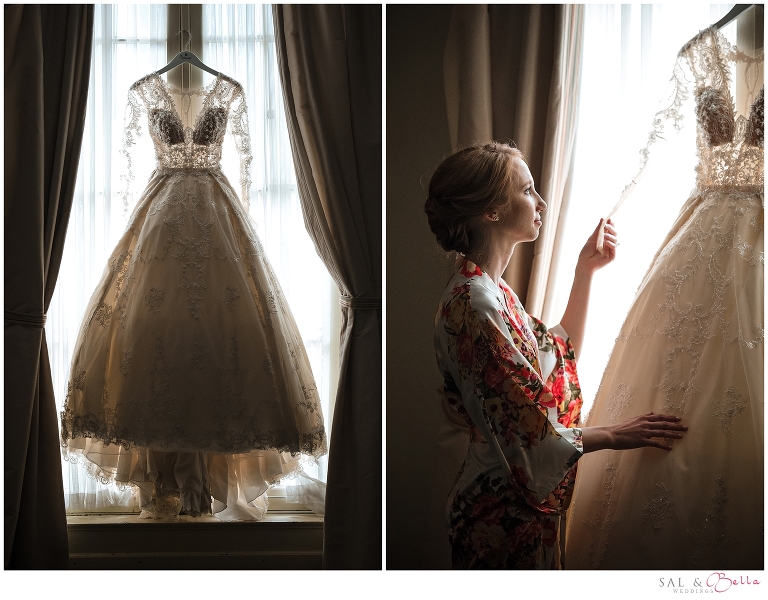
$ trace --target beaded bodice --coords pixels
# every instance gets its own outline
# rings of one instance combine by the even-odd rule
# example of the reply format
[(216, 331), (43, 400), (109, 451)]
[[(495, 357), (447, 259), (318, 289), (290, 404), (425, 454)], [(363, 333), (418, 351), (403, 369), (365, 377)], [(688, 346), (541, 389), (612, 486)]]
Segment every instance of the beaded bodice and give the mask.
[[(764, 95), (762, 86), (757, 90), (758, 82), (762, 79), (763, 53), (751, 58), (730, 44), (715, 27), (703, 31), (681, 49), (679, 56), (683, 58), (693, 76), (699, 162), (697, 169), (697, 183), (700, 188), (714, 186), (762, 186), (764, 179), (764, 129), (763, 125)], [(731, 89), (734, 76), (746, 93), (742, 107), (736, 107)]]
[(127, 184), (133, 180), (130, 151), (141, 131), (142, 124), (146, 124), (154, 146), (158, 172), (219, 170), (220, 166), (223, 140), (228, 127), (234, 138), (240, 158), (240, 180), (242, 191), (242, 201), (247, 204), (250, 181), (250, 168), (251, 156), (246, 104), (242, 84), (220, 73), (213, 82), (205, 87), (185, 92), (167, 83), (155, 72), (136, 81), (129, 89), (123, 150), (128, 159)]
[[(651, 146), (666, 135), (665, 128), (670, 120), (677, 130), (683, 126), (686, 100), (691, 100), (695, 103), (697, 155), (696, 184), (698, 189), (729, 187), (754, 189), (762, 187), (764, 182), (763, 59), (762, 51), (751, 56), (731, 44), (715, 26), (702, 30), (679, 50), (664, 108), (655, 114), (647, 145), (641, 151), (641, 168), (635, 180), (642, 174), (651, 152)], [(739, 90), (737, 102), (734, 102), (734, 88)]]

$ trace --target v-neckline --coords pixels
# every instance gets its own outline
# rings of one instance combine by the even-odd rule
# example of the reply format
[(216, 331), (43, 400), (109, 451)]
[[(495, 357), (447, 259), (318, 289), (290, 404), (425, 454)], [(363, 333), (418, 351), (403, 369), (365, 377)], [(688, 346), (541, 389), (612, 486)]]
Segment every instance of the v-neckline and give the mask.
[[(727, 92), (731, 101), (732, 117), (735, 124), (741, 117), (748, 122), (752, 115), (752, 107), (761, 89), (764, 89), (764, 82), (758, 89), (757, 85), (747, 107), (747, 115), (736, 108), (734, 95), (730, 85), (733, 80), (735, 69), (734, 65), (739, 62), (748, 63), (761, 63), (764, 59), (764, 48), (759, 54), (754, 57), (750, 57), (742, 51), (734, 44), (716, 27), (713, 25), (702, 31), (709, 33), (712, 43), (710, 47), (714, 52), (718, 59), (723, 59), (724, 63), (723, 67), (725, 84), (721, 89)], [(728, 53), (728, 56), (720, 56), (721, 39)], [(737, 58), (740, 54), (743, 58), (741, 59)]]
[(190, 127), (194, 132), (200, 116), (204, 111), (205, 104), (208, 98), (218, 85), (222, 78), (222, 73), (218, 74), (211, 83), (185, 92), (176, 86), (163, 80), (160, 74), (154, 71), (153, 75), (158, 81), (170, 103), (174, 114), (183, 128), (185, 127), (177, 106), (173, 96), (175, 92), (181, 97), (194, 95), (203, 97), (201, 108), (195, 116), (193, 123)]

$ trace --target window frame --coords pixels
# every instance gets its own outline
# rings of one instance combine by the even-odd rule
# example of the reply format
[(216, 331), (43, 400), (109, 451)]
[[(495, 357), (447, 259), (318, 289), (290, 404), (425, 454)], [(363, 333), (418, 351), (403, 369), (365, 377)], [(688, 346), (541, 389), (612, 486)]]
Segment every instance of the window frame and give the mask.
[[(180, 51), (187, 49), (203, 59), (203, 34), (191, 35), (191, 39), (183, 34), (181, 30), (196, 32), (203, 32), (203, 4), (167, 4), (166, 9), (166, 59), (169, 63)], [(288, 502), (286, 485), (275, 485), (267, 491), (270, 506), (267, 514), (290, 515), (304, 516), (314, 514), (309, 507)], [(327, 415), (325, 414), (326, 430), (329, 438), (339, 370), (339, 335), (330, 335), (330, 386)], [(112, 515), (117, 516), (137, 516), (141, 510), (139, 506), (119, 506), (114, 505), (91, 509), (66, 509), (67, 517), (80, 517)], [(198, 69), (192, 69), (191, 65), (185, 64), (167, 73), (169, 83), (181, 87), (197, 87), (203, 85), (203, 73)], [(331, 285), (330, 301), (332, 306), (330, 327), (332, 332), (340, 331), (341, 325), (340, 294), (335, 286)], [(114, 38), (112, 43), (121, 44), (141, 43), (142, 37), (134, 39)], [(109, 210), (110, 202), (104, 201), (105, 212)], [(116, 98), (115, 90), (111, 90), (110, 97)], [(102, 190), (97, 193), (104, 197), (106, 192)], [(94, 38), (94, 44), (99, 43)], [(149, 42), (150, 38), (143, 40)]]

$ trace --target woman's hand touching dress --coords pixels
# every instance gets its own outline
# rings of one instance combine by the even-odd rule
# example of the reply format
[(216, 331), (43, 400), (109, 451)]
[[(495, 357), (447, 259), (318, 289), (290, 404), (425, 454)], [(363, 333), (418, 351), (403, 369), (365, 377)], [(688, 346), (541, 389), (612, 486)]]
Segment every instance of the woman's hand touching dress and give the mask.
[(680, 417), (673, 415), (649, 413), (633, 417), (614, 426), (603, 426), (585, 427), (582, 431), (583, 449), (585, 453), (603, 449), (624, 450), (643, 447), (654, 447), (671, 451), (671, 447), (659, 438), (674, 439), (680, 439), (688, 428), (680, 423)]

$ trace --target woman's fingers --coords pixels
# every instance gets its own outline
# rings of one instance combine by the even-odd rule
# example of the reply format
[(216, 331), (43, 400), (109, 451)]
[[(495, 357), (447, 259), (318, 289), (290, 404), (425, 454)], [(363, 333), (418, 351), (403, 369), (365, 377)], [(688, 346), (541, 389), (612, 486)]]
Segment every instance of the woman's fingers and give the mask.
[(594, 244), (598, 238), (600, 230), (603, 225), (603, 219), (600, 219), (600, 220), (597, 226), (590, 236), (588, 237), (587, 244)]
[(668, 445), (661, 442), (658, 442), (654, 440), (649, 440), (647, 447), (651, 447), (658, 448), (663, 450), (670, 451), (672, 450), (672, 447)]
[(592, 236), (596, 236), (600, 229), (603, 225), (604, 219), (601, 218), (598, 223), (594, 231), (593, 232)]
[(663, 440), (675, 440), (683, 437), (688, 428), (680, 422), (680, 416), (665, 414), (656, 414), (650, 413), (633, 417), (616, 427), (617, 444), (616, 449), (627, 449), (641, 447), (656, 447), (669, 450), (671, 445)]
[(676, 415), (650, 412), (644, 415), (642, 415), (652, 421), (668, 421), (673, 422), (680, 421), (680, 417)]
[(664, 414), (658, 414), (650, 413), (644, 416), (648, 423), (648, 426), (655, 436), (669, 437), (668, 433), (673, 434), (677, 437), (682, 437), (682, 433), (677, 432), (685, 432), (689, 427), (680, 423), (680, 417), (676, 415)]
[(649, 432), (649, 437), (657, 437), (672, 438), (677, 439), (682, 438), (683, 434), (681, 431), (675, 431), (667, 429), (657, 431)]
[(678, 421), (649, 421), (647, 426), (653, 429), (667, 429), (683, 431), (688, 427), (682, 424)]
[(677, 431), (685, 431), (689, 428), (687, 426), (679, 423), (673, 423), (663, 422), (661, 423), (655, 423), (654, 426), (657, 430), (658, 429)]
[[(594, 231), (588, 239), (580, 254), (579, 259), (594, 272), (594, 271), (603, 267), (613, 261), (616, 255), (616, 249), (619, 244), (615, 228), (611, 220), (600, 219), (598, 224)], [(600, 247), (598, 249), (598, 239), (600, 243)]]

